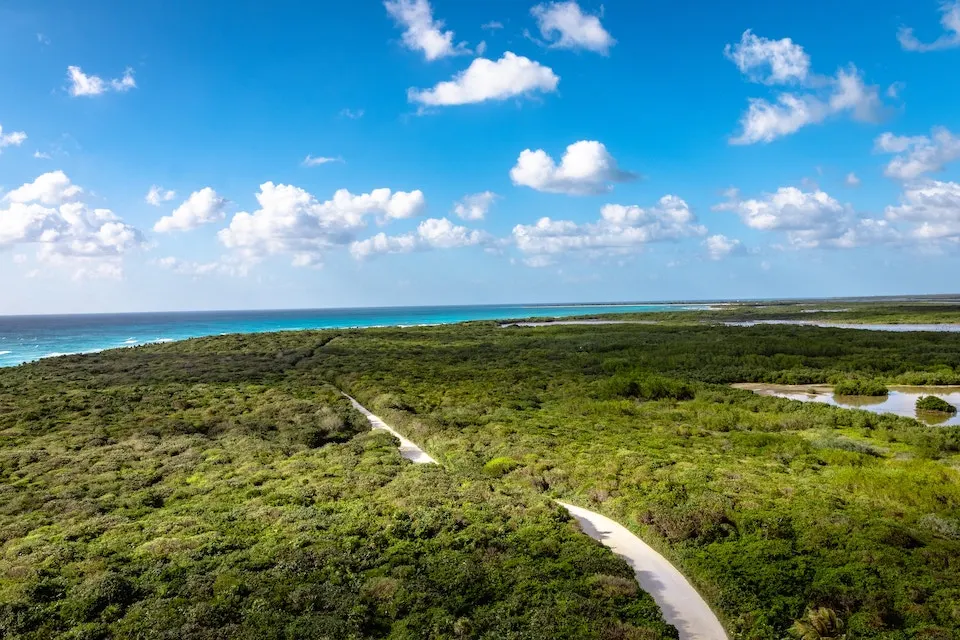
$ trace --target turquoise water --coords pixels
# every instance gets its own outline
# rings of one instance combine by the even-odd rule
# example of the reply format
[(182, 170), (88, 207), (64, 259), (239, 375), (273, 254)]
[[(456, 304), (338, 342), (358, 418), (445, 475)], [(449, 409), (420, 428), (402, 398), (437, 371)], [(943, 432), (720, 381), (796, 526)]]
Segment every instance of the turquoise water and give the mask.
[(478, 320), (520, 319), (534, 317), (561, 317), (605, 313), (648, 312), (705, 308), (697, 305), (529, 305), (368, 308), (350, 309), (114, 314), (39, 316), (0, 316), (0, 366), (12, 366), (42, 358), (68, 354), (95, 352), (100, 350), (223, 334), (308, 329), (444, 324)]

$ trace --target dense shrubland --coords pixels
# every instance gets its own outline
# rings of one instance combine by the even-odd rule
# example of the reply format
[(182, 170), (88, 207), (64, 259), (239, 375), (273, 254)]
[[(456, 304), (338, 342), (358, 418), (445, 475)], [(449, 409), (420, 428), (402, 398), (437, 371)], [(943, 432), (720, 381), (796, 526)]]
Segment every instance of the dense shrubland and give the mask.
[[(504, 637), (659, 637), (666, 634), (649, 599), (637, 593), (626, 567), (583, 539), (545, 498), (560, 497), (602, 511), (643, 535), (691, 576), (736, 638), (765, 639), (822, 632), (854, 639), (954, 638), (960, 626), (960, 428), (928, 427), (909, 419), (760, 396), (724, 386), (732, 382), (831, 383), (854, 379), (882, 383), (960, 382), (960, 335), (858, 332), (790, 326), (731, 327), (682, 324), (500, 329), (490, 322), (462, 326), (219, 337), (48, 361), (0, 373), (0, 622), (28, 637), (51, 637), (71, 627), (75, 637), (121, 634), (129, 628), (160, 629), (188, 637), (309, 637), (305, 629), (324, 629), (335, 637)], [(446, 470), (405, 467), (382, 435), (368, 435), (327, 385), (346, 389), (440, 459)]]
[[(675, 638), (649, 596), (639, 590), (627, 565), (581, 534), (562, 510), (528, 490), (497, 491), (488, 482), (457, 478), (434, 466), (413, 466), (400, 458), (389, 435), (370, 433), (367, 422), (329, 385), (294, 383), (281, 377), (298, 360), (291, 353), (253, 350), (234, 360), (228, 353), (231, 337), (159, 349), (66, 359), (0, 371), (0, 637), (14, 639), (86, 638), (268, 639), (273, 638)], [(194, 355), (210, 367), (196, 368)]]
[(890, 392), (883, 383), (874, 380), (852, 379), (844, 379), (835, 383), (833, 390), (836, 395), (848, 396), (886, 397)]
[(923, 396), (917, 399), (916, 408), (917, 412), (931, 412), (949, 414), (957, 414), (957, 408), (948, 402), (936, 396)]

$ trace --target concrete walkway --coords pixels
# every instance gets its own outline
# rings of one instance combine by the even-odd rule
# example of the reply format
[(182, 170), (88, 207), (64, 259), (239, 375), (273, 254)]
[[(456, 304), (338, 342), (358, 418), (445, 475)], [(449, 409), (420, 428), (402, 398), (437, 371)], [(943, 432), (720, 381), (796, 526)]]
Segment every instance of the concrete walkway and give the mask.
[[(727, 636), (721, 624), (705, 601), (680, 572), (661, 555), (624, 527), (603, 515), (557, 500), (578, 522), (583, 532), (606, 546), (630, 564), (642, 589), (650, 594), (661, 609), (664, 619), (678, 629), (680, 640), (727, 640)], [(368, 419), (373, 428), (388, 431), (400, 441), (400, 453), (405, 458), (419, 464), (436, 464), (435, 460), (419, 447), (401, 435), (347, 394), (344, 394), (358, 411)]]
[(664, 619), (678, 629), (680, 640), (727, 640), (727, 636), (720, 622), (705, 601), (681, 573), (660, 554), (623, 526), (600, 514), (557, 500), (577, 521), (584, 533), (605, 545), (630, 564), (642, 589), (650, 594), (661, 609)]

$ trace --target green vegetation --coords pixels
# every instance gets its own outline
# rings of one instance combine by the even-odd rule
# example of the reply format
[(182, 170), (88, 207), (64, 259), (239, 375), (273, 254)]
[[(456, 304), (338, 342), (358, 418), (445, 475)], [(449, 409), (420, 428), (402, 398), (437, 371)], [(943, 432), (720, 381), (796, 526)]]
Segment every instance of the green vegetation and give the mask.
[[(442, 327), (228, 336), (45, 361), (0, 373), (0, 634), (15, 637), (229, 637), (642, 638), (671, 637), (649, 597), (637, 591), (627, 566), (581, 535), (550, 499), (559, 497), (604, 513), (634, 530), (678, 565), (716, 609), (734, 638), (946, 639), (960, 634), (960, 427), (929, 427), (910, 419), (761, 396), (728, 387), (733, 382), (941, 384), (960, 383), (960, 334), (859, 332), (796, 326), (731, 327), (686, 320), (660, 324), (501, 329), (494, 322)], [(403, 464), (384, 434), (371, 434), (331, 388), (343, 388), (441, 461), (443, 469)]]
[(925, 396), (918, 398), (915, 409), (919, 412), (932, 412), (950, 414), (957, 414), (957, 407), (936, 396)]
[(874, 380), (852, 379), (838, 381), (834, 386), (834, 394), (844, 396), (859, 396), (878, 397), (887, 396), (889, 392), (886, 386), (882, 383)]
[(495, 489), (489, 482), (454, 477), (435, 466), (415, 466), (401, 459), (389, 435), (370, 432), (366, 421), (329, 385), (300, 383), (286, 375), (309, 350), (274, 351), (267, 337), (245, 352), (222, 353), (231, 338), (165, 348), (68, 359), (0, 371), (0, 637), (12, 639), (179, 638), (187, 639), (516, 638), (676, 638), (647, 594), (639, 591), (629, 566), (580, 533), (563, 510), (531, 491)]

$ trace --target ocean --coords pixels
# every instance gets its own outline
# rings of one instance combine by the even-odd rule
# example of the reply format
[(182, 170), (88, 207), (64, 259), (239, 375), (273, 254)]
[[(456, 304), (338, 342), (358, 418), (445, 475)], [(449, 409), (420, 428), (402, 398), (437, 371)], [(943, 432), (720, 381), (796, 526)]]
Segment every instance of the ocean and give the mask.
[(144, 313), (24, 316), (0, 316), (0, 366), (13, 366), (46, 357), (97, 351), (213, 335), (311, 329), (447, 324), (467, 321), (517, 319), (536, 317), (560, 317), (604, 313), (649, 312), (704, 308), (700, 305), (652, 304), (612, 305), (509, 305), (409, 307), (337, 309)]

